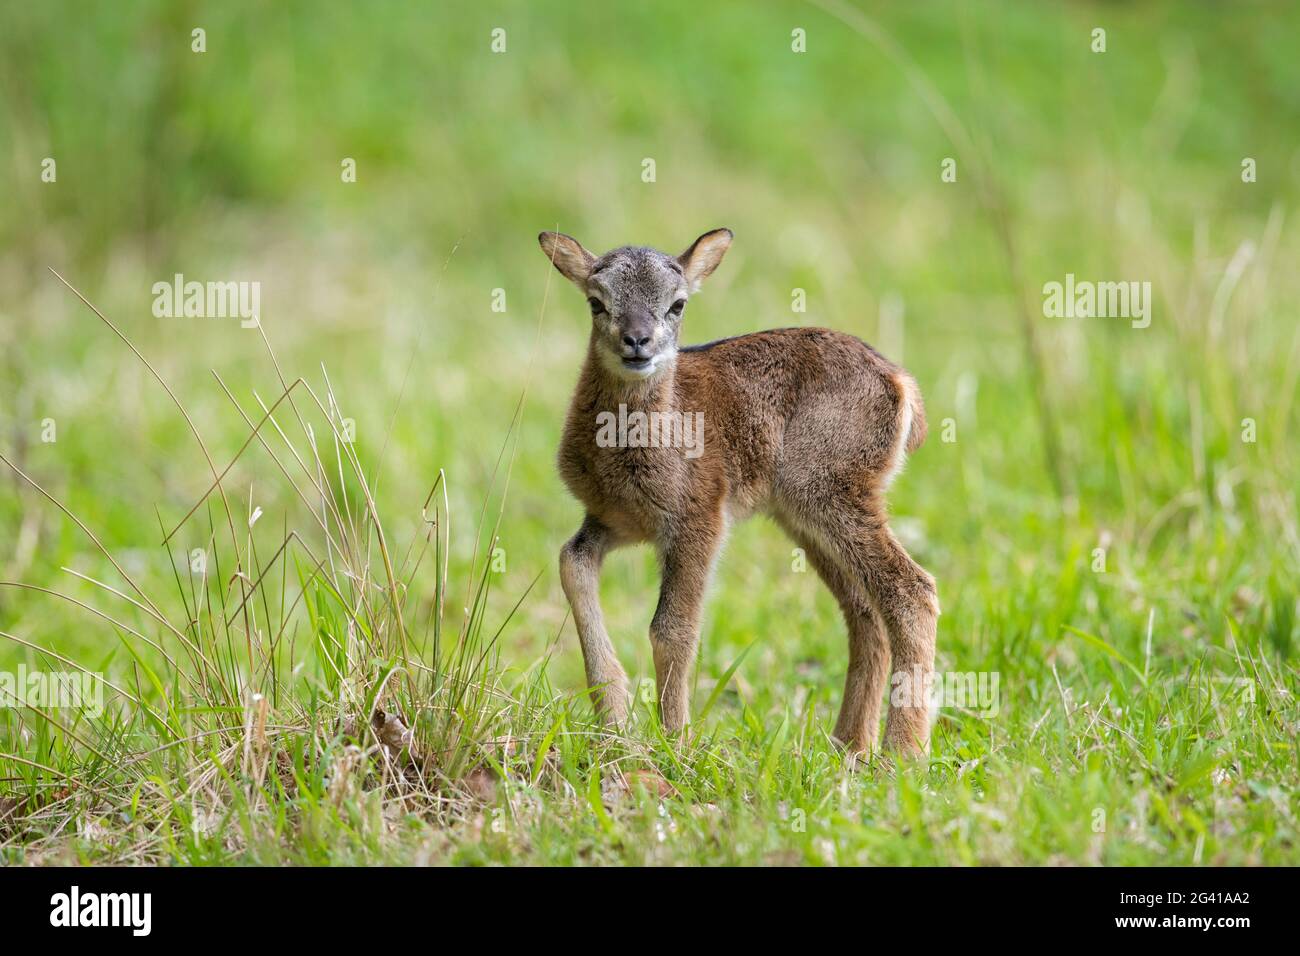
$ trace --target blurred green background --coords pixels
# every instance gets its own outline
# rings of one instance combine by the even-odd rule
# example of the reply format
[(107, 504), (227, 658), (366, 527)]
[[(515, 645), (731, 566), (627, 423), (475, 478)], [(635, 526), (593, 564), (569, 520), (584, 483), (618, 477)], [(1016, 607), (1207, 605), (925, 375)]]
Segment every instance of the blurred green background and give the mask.
[[(559, 227), (598, 251), (629, 242), (678, 251), (708, 227), (731, 226), (737, 241), (686, 317), (688, 342), (804, 323), (863, 336), (913, 371), (926, 397), (932, 433), (891, 493), (899, 535), (940, 583), (940, 667), (1003, 672), (1006, 720), (1034, 719), (1059, 678), (1097, 696), (1115, 665), (1063, 629), (1077, 626), (1141, 661), (1154, 609), (1150, 654), (1170, 678), (1215, 649), (1228, 655), (1230, 617), (1247, 643), (1290, 668), (1297, 638), (1297, 426), (1300, 146), (1300, 20), (1292, 4), (1064, 3), (402, 3), (172, 2), (5, 4), (0, 23), (0, 450), (76, 513), (147, 579), (171, 580), (157, 527), (178, 523), (211, 480), (183, 419), (125, 346), (46, 270), (56, 268), (121, 328), (179, 394), (220, 464), (236, 453), (247, 430), (209, 370), (215, 369), (245, 409), (279, 394), (260, 336), (232, 319), (155, 319), (150, 286), (172, 278), (260, 281), (264, 330), (287, 374), (330, 381), (379, 480), (379, 508), (399, 542), (418, 529), (425, 492), (445, 468), (453, 498), (453, 577), (466, 573), (483, 500), (500, 501), (503, 474), (492, 477), (521, 393), (528, 387), (500, 529), (506, 568), (493, 583), (496, 621), (539, 579), (502, 639), (504, 662), (523, 669), (542, 655), (567, 618), (554, 558), (582, 517), (553, 470), (561, 419), (585, 347), (587, 309), (537, 251), (537, 231)], [(837, 701), (845, 645), (836, 607), (812, 574), (793, 573), (790, 546), (769, 523), (738, 528), (720, 566), (701, 651), (701, 681), (716, 678), (754, 638), (762, 638), (737, 675), (740, 696), (760, 710), (807, 697)], [(0, 475), (0, 570), (5, 578), (81, 591), (58, 567), (109, 574), (72, 525), (10, 475)], [(610, 559), (604, 590), (611, 632), (635, 675), (651, 672), (646, 629), (657, 596), (652, 555), (630, 550)], [(1151, 281), (1155, 300), (1149, 329), (1118, 319), (1044, 319), (1041, 287), (1065, 278)], [(0, 628), (70, 653), (109, 654), (113, 645), (76, 609), (37, 595), (0, 592)], [(228, 482), (271, 515), (274, 533), (303, 516), (264, 454), (253, 448)], [(582, 687), (576, 639), (566, 624), (550, 676), (565, 691)], [(1041, 354), (1040, 386), (1027, 356), (1026, 314)], [(1059, 448), (1044, 447), (1043, 402), (1053, 415)], [(957, 159), (957, 182), (940, 181), (943, 158)], [(807, 290), (807, 313), (791, 312), (792, 289)], [(43, 158), (56, 159), (57, 182), (41, 182)], [(193, 28), (206, 30), (206, 53), (191, 52)], [(23, 650), (0, 645), (0, 663), (26, 659)], [(1257, 182), (1242, 182), (1243, 158), (1257, 161)], [(341, 181), (343, 159), (356, 159), (356, 183)], [(41, 442), (43, 419), (55, 419), (57, 442)], [(792, 52), (792, 30), (806, 30), (806, 53)], [(1092, 52), (1095, 27), (1106, 29), (1106, 52)], [(506, 52), (492, 52), (493, 29), (505, 29)], [(1257, 442), (1241, 440), (1245, 418), (1256, 422)], [(507, 311), (492, 311), (494, 289), (505, 289)]]

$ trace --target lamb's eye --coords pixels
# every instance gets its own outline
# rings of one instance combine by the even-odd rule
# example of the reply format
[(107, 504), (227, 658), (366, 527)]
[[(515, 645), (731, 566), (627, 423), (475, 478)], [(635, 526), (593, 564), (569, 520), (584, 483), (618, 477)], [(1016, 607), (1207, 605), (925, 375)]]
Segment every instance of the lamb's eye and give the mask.
[(682, 313), (686, 303), (686, 299), (678, 299), (668, 310), (670, 315), (676, 316), (680, 316)]
[(606, 311), (604, 304), (599, 299), (592, 297), (587, 300), (593, 314), (594, 315), (602, 313)]

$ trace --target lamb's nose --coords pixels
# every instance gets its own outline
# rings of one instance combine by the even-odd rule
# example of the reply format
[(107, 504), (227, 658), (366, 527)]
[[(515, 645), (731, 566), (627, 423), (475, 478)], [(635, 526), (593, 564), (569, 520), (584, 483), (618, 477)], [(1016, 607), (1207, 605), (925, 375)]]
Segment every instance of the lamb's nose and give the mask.
[(635, 338), (631, 335), (624, 335), (622, 338), (623, 343), (629, 347), (634, 349), (648, 345), (652, 338), (648, 336), (639, 338)]

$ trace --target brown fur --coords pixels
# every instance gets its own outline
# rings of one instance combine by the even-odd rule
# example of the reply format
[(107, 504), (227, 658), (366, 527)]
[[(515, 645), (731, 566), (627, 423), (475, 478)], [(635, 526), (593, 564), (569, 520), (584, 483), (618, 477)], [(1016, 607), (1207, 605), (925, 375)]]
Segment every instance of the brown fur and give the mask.
[[(561, 580), (574, 614), (598, 713), (620, 722), (627, 714), (627, 681), (606, 632), (597, 598), (601, 559), (614, 547), (644, 541), (656, 545), (662, 570), (661, 597), (650, 628), (663, 724), (672, 731), (688, 722), (688, 672), (696, 652), (701, 607), (713, 563), (730, 522), (760, 512), (771, 516), (798, 542), (841, 606), (850, 636), (849, 668), (835, 736), (856, 753), (874, 749), (880, 705), (891, 657), (896, 675), (932, 673), (938, 605), (933, 579), (910, 558), (888, 529), (883, 495), (889, 478), (925, 437), (926, 423), (918, 387), (908, 374), (855, 337), (817, 327), (766, 331), (675, 351), (677, 327), (668, 316), (645, 323), (715, 267), (731, 236), (724, 230), (706, 234), (679, 258), (681, 287), (658, 296), (629, 287), (599, 294), (620, 304), (597, 301), (592, 337), (567, 418), (558, 459), (561, 478), (587, 510), (586, 520), (561, 553)], [(601, 447), (597, 441), (597, 415), (618, 411), (620, 404), (632, 411), (704, 412), (703, 449), (689, 458), (680, 447)], [(927, 701), (920, 696), (889, 711), (885, 744), (904, 753), (928, 746)], [(559, 269), (589, 293), (590, 270), (601, 263), (566, 236), (541, 240)], [(644, 266), (651, 283), (678, 283), (671, 262), (635, 259), (651, 250), (614, 250)], [(619, 373), (618, 355), (632, 362), (646, 349), (660, 349), (653, 375), (630, 379)], [(701, 244), (711, 245), (710, 262), (691, 264)]]

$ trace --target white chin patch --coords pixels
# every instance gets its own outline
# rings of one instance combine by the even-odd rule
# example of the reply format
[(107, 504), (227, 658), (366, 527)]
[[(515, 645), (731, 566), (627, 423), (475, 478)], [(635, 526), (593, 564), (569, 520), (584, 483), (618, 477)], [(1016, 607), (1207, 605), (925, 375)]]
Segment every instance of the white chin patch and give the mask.
[(602, 350), (602, 359), (607, 370), (617, 377), (632, 381), (648, 379), (662, 369), (673, 357), (675, 350), (662, 351), (651, 358), (643, 367), (630, 367), (625, 365), (621, 357), (607, 350)]

